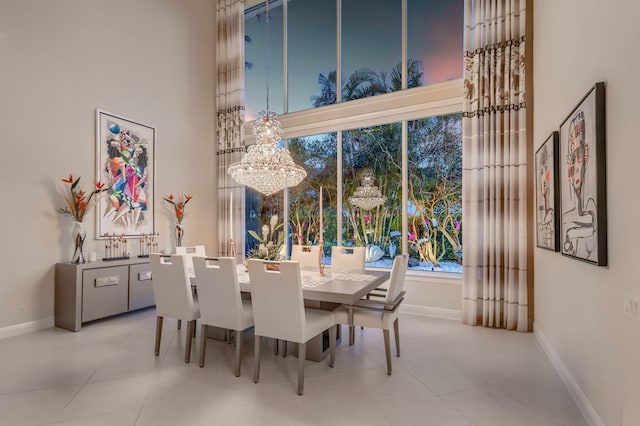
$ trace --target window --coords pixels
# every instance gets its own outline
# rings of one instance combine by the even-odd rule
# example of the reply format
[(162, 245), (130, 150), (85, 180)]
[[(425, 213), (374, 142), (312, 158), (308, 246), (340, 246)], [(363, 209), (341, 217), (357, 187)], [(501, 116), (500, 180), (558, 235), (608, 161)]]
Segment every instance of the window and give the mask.
[[(247, 229), (258, 233), (276, 212), (288, 244), (317, 244), (319, 237), (319, 189), (323, 188), (325, 254), (336, 244), (368, 246), (368, 267), (390, 267), (393, 256), (407, 251), (411, 256), (410, 269), (461, 273), (462, 246), (461, 182), (462, 36), (463, 1), (423, 0), (282, 0), (274, 3), (280, 17), (286, 16), (286, 28), (269, 33), (287, 34), (281, 54), (286, 64), (280, 76), (280, 87), (270, 79), (271, 95), (280, 90), (287, 100), (287, 113), (280, 116), (294, 160), (305, 167), (309, 176), (299, 185), (280, 195), (265, 197), (247, 190)], [(352, 204), (349, 198), (361, 183), (360, 179), (366, 171), (372, 172), (377, 186), (386, 198), (384, 205), (365, 210)], [(254, 67), (246, 73), (248, 99), (250, 79), (266, 82), (263, 71)], [(260, 239), (253, 236), (247, 239), (247, 250), (260, 243)], [(247, 22), (251, 19), (264, 4), (247, 10)], [(247, 45), (260, 46), (253, 35)], [(274, 60), (271, 54), (270, 71), (273, 78)], [(408, 34), (405, 46), (402, 41), (403, 30)], [(246, 24), (247, 36), (253, 28)], [(402, 74), (408, 75), (403, 86)], [(403, 23), (403, 6), (407, 17)], [(403, 63), (403, 48), (407, 53)]]

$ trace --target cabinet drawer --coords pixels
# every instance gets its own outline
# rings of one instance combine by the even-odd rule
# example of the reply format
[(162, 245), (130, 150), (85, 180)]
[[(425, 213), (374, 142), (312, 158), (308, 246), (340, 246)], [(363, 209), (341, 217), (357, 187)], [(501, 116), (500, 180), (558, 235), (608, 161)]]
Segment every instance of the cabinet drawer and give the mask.
[(83, 271), (82, 322), (86, 322), (105, 317), (125, 312), (128, 310), (128, 278), (129, 266), (106, 267), (105, 268), (89, 269)]
[(154, 295), (153, 290), (150, 264), (141, 264), (131, 265), (129, 272), (129, 310), (134, 310), (155, 305)]

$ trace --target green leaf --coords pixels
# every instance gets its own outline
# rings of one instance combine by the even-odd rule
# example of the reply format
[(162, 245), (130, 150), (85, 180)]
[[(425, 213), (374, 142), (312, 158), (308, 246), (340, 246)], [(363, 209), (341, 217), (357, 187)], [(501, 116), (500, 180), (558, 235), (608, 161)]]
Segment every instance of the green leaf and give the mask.
[(261, 237), (260, 238), (256, 232), (252, 230), (248, 230), (248, 232), (251, 236), (257, 240), (262, 243), (264, 243), (264, 242)]
[(73, 191), (79, 183), (80, 179), (80, 177), (78, 177), (73, 183), (71, 187), (71, 191)]

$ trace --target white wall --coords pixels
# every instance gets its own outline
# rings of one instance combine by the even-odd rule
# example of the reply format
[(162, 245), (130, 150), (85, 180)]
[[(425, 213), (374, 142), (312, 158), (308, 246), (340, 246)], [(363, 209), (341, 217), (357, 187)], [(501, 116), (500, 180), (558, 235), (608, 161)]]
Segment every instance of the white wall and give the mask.
[(607, 425), (640, 425), (640, 322), (635, 322), (623, 313), (623, 295), (628, 294), (640, 296), (639, 260), (640, 220), (640, 193), (637, 174), (640, 155), (640, 141), (638, 137), (640, 86), (638, 75), (640, 60), (638, 55), (640, 3), (633, 1), (613, 0), (605, 2), (594, 0), (536, 0), (534, 7), (534, 139), (537, 148), (552, 131), (556, 130), (576, 104), (596, 81), (606, 81), (608, 235), (609, 267), (597, 267), (540, 249), (535, 250), (535, 329), (543, 338), (592, 406), (600, 420)]
[[(0, 137), (3, 155), (0, 177), (2, 184), (2, 201), (0, 249), (0, 328), (53, 317), (54, 263), (70, 260), (72, 253), (71, 220), (54, 212), (65, 204), (58, 189), (61, 178), (71, 173), (81, 176), (86, 186), (95, 178), (95, 147), (94, 116), (96, 107), (156, 127), (156, 229), (160, 234), (160, 248), (168, 249), (171, 245), (171, 214), (160, 197), (169, 193), (187, 192), (195, 196), (187, 207), (185, 244), (204, 243), (210, 251), (216, 250), (214, 162), (215, 0), (0, 0)], [(88, 220), (86, 251), (97, 251), (99, 257), (103, 255), (102, 245), (94, 240), (94, 215), (91, 211)]]

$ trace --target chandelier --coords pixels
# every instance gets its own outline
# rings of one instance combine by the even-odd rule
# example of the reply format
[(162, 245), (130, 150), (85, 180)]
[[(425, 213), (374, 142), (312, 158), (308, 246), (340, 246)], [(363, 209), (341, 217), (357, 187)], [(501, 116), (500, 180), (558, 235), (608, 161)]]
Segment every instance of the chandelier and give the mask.
[(257, 144), (249, 146), (246, 153), (240, 161), (232, 164), (228, 169), (228, 174), (239, 183), (250, 187), (265, 195), (271, 195), (286, 188), (296, 186), (307, 176), (306, 172), (302, 167), (295, 164), (289, 152), (285, 147), (279, 144), (283, 133), (277, 114), (269, 109), (269, 98), (268, 35), (269, 9), (267, 0), (266, 5), (266, 29), (267, 35), (266, 42), (267, 48), (266, 73), (267, 77), (266, 94), (266, 110), (260, 111), (253, 125), (253, 134)]
[(365, 210), (369, 210), (383, 204), (387, 201), (387, 197), (382, 195), (380, 190), (374, 184), (375, 179), (373, 174), (369, 169), (363, 172), (361, 179), (361, 185), (355, 190), (353, 195), (348, 199), (350, 203)]

